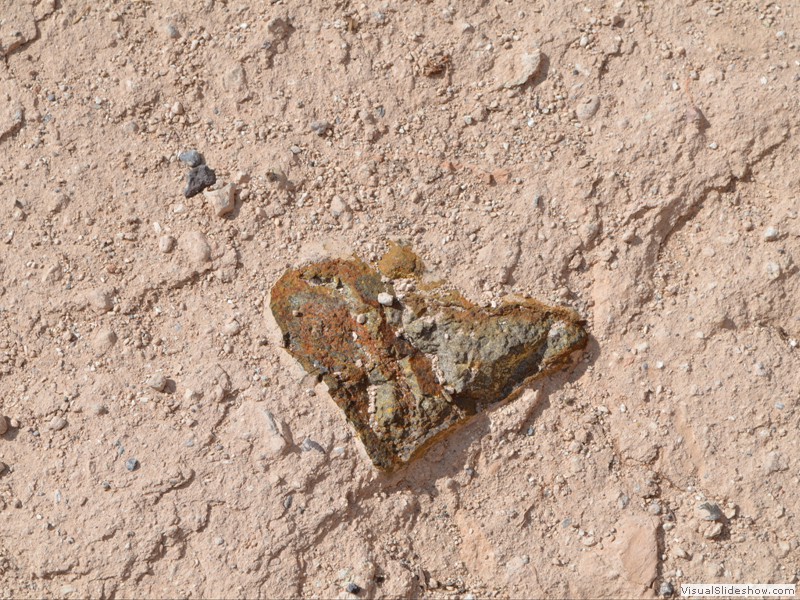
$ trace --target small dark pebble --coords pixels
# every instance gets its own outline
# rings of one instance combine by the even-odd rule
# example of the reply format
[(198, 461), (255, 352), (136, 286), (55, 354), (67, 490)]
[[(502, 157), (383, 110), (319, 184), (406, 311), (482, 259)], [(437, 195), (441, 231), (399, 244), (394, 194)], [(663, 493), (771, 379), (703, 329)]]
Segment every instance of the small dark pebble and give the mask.
[(661, 596), (668, 597), (674, 595), (674, 589), (673, 585), (669, 582), (664, 581), (661, 585), (659, 589), (659, 593)]
[(351, 594), (358, 595), (361, 591), (361, 587), (355, 583), (351, 582), (349, 583), (348, 583), (346, 587), (346, 591)]
[(178, 159), (182, 162), (193, 168), (205, 164), (204, 156), (196, 150), (192, 149), (181, 152), (178, 156)]
[(111, 486), (111, 484), (107, 481), (103, 481), (101, 484), (102, 488), (106, 491), (110, 490)]
[(188, 174), (187, 179), (187, 185), (184, 191), (184, 196), (187, 198), (193, 197), (201, 192), (206, 188), (212, 185), (216, 182), (216, 177), (215, 172), (206, 165), (203, 164), (193, 168)]
[(132, 472), (139, 468), (140, 464), (138, 460), (135, 458), (130, 458), (125, 462), (126, 469)]
[(702, 518), (702, 519), (708, 521), (721, 521), (723, 518), (723, 513), (719, 506), (716, 504), (705, 502), (699, 506)]
[(283, 504), (284, 508), (288, 510), (292, 505), (293, 501), (293, 494), (292, 496), (291, 494), (286, 496), (283, 502)]

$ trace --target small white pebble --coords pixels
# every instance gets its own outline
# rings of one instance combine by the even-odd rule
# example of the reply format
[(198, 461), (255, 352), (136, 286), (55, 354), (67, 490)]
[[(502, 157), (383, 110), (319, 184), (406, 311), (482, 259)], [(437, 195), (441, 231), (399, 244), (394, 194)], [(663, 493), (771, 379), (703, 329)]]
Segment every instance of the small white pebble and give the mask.
[(774, 227), (769, 226), (764, 232), (764, 241), (774, 241), (778, 239), (779, 235), (778, 230)]
[(159, 250), (163, 253), (168, 253), (172, 251), (175, 245), (175, 238), (170, 235), (164, 235), (159, 240)]
[(223, 333), (227, 336), (234, 336), (239, 334), (241, 330), (241, 326), (237, 320), (231, 320), (223, 326)]
[(718, 144), (715, 142), (713, 142), (708, 145), (708, 147), (713, 150), (719, 149), (718, 148)]
[(392, 295), (385, 292), (378, 293), (377, 299), (380, 304), (384, 306), (390, 306), (394, 303), (394, 298)]
[(766, 263), (764, 269), (767, 276), (770, 280), (776, 280), (780, 278), (782, 273), (782, 270), (779, 264), (771, 261)]

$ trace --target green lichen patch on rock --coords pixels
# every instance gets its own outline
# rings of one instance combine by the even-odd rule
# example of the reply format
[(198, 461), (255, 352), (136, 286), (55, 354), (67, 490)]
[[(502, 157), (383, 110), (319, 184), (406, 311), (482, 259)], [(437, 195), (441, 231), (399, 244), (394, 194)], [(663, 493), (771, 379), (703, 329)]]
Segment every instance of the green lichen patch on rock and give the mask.
[[(477, 307), (455, 291), (440, 287), (418, 289), (414, 280), (404, 280), (400, 295), (380, 273), (359, 259), (327, 259), (285, 272), (272, 289), (270, 308), (282, 332), (285, 348), (311, 374), (326, 382), (331, 395), (355, 429), (375, 465), (387, 471), (407, 462), (449, 429), (492, 404), (512, 396), (527, 383), (562, 365), (572, 352), (585, 346), (587, 336), (574, 310), (548, 306), (531, 299), (507, 301), (494, 308)], [(410, 261), (407, 248), (403, 248), (403, 262), (416, 265), (411, 272), (416, 275), (421, 262)]]

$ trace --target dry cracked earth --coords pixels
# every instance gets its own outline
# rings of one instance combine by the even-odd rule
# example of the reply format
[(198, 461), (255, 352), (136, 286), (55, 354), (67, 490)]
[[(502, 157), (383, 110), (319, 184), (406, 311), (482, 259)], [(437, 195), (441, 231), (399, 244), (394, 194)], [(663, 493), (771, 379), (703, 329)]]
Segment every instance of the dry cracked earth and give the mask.
[[(184, 0), (0, 0), (0, 497), (0, 598), (260, 597), (375, 598), (653, 597), (675, 595), (688, 582), (791, 583), (800, 578), (800, 413), (799, 142), (800, 4), (796, 2), (678, 0), (674, 2), (481, 0), (404, 2)], [(484, 412), (394, 475), (377, 472), (326, 389), (284, 351), (270, 309), (270, 290), (283, 272), (313, 258), (352, 254), (374, 264), (393, 240), (407, 240), (433, 272), (482, 307), (515, 293), (577, 310), (591, 338), (571, 366), (531, 385), (518, 399)], [(188, 167), (176, 157), (189, 148), (202, 152), (218, 183), (190, 199), (183, 196)]]

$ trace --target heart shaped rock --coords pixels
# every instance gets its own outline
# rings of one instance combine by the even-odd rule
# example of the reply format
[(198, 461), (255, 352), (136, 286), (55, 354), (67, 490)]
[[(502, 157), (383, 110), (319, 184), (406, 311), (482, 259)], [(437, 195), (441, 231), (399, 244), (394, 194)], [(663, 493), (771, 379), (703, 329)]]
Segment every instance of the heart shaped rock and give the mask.
[[(284, 346), (308, 371), (326, 383), (330, 393), (357, 432), (375, 466), (388, 471), (408, 461), (449, 429), (492, 404), (515, 395), (526, 383), (564, 364), (572, 352), (585, 346), (587, 336), (576, 313), (570, 309), (548, 306), (530, 298), (505, 302), (493, 309), (475, 306), (456, 291), (441, 285), (427, 285), (416, 279), (422, 262), (406, 247), (395, 245), (378, 266), (388, 275), (413, 277), (397, 283), (404, 293), (397, 293), (389, 279), (359, 259), (328, 259), (287, 271), (271, 290), (271, 310), (283, 334)], [(412, 267), (402, 268), (404, 261)]]

